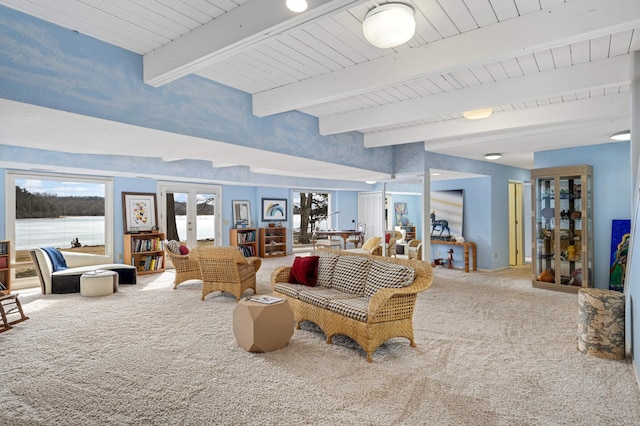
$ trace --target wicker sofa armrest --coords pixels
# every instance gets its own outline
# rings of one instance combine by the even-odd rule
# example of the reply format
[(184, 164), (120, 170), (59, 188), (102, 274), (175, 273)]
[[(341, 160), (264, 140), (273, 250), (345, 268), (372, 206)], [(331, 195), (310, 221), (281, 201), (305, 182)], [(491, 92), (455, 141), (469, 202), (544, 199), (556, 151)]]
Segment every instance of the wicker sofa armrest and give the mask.
[[(430, 287), (430, 282), (425, 279), (417, 278), (411, 285), (401, 288), (386, 288), (378, 290), (372, 297), (369, 303), (368, 310), (368, 317), (370, 320), (376, 318), (376, 314), (380, 311), (384, 309), (386, 305), (392, 298), (407, 295), (416, 295)], [(413, 311), (413, 306), (410, 310)]]
[(288, 282), (291, 266), (280, 266), (275, 268), (271, 274), (271, 285), (273, 290), (276, 283), (284, 283)]

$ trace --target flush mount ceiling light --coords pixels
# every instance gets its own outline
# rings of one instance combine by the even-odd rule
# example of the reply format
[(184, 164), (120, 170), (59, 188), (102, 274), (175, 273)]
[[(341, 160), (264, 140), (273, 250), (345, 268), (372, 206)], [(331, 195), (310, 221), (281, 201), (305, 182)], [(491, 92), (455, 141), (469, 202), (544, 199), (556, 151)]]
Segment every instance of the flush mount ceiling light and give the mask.
[(307, 9), (308, 5), (306, 0), (286, 0), (286, 5), (288, 9), (294, 12), (298, 13), (303, 12)]
[(378, 182), (374, 181), (365, 181), (365, 183), (370, 184), (375, 184)]
[(398, 46), (410, 40), (414, 36), (416, 26), (413, 9), (406, 5), (398, 3), (389, 3), (372, 8), (366, 15), (363, 24), (363, 32), (366, 39), (373, 45), (379, 48), (390, 48)]
[(487, 108), (485, 108), (468, 111), (463, 112), (462, 114), (464, 118), (471, 120), (483, 119), (488, 117), (491, 116), (493, 111), (491, 107)]
[(496, 160), (502, 158), (503, 155), (500, 153), (488, 153), (484, 155), (484, 158), (488, 160)]
[(620, 141), (626, 141), (630, 140), (630, 131), (628, 130), (624, 130), (626, 131), (621, 131), (613, 134), (610, 137), (611, 140)]

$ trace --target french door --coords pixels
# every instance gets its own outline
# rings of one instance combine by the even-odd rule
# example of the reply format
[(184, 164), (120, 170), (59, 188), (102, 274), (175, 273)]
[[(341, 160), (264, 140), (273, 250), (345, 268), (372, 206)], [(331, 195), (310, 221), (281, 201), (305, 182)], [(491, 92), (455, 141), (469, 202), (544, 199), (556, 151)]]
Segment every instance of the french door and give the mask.
[(160, 222), (162, 223), (168, 240), (177, 240), (191, 248), (201, 245), (215, 245), (217, 240), (220, 245), (222, 233), (222, 212), (221, 187), (216, 185), (202, 185), (171, 183), (160, 183), (161, 201), (161, 217)]

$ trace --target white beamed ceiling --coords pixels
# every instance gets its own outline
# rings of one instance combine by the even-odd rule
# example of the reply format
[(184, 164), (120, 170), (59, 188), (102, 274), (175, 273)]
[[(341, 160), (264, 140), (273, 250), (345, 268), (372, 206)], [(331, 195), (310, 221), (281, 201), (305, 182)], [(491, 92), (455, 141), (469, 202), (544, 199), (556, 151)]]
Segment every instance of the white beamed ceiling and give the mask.
[[(630, 53), (640, 48), (640, 0), (402, 0), (416, 11), (417, 33), (408, 43), (393, 49), (377, 49), (365, 41), (361, 28), (366, 12), (381, 2), (354, 0), (309, 0), (309, 10), (299, 15), (286, 10), (285, 0), (156, 0), (111, 2), (91, 0), (0, 0), (1, 4), (143, 55), (145, 82), (156, 87), (193, 73), (252, 94), (254, 114), (262, 117), (296, 109), (319, 118), (321, 134), (329, 135), (352, 131), (363, 132), (366, 148), (424, 141), (426, 151), (480, 160), (487, 151), (505, 153), (498, 163), (527, 168), (533, 167), (533, 152), (609, 142), (609, 134), (630, 128)], [(463, 120), (463, 111), (492, 106), (495, 114), (483, 121)], [(244, 164), (260, 171), (260, 155), (249, 154)], [(304, 170), (282, 170), (282, 174), (304, 176)]]

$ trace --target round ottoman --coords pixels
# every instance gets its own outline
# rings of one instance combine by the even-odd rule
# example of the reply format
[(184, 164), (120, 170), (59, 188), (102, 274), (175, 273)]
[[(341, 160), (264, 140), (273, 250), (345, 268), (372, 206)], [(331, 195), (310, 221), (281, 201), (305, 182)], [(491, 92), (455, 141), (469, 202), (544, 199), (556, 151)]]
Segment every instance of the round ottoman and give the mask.
[(101, 270), (95, 270), (97, 271), (92, 271), (82, 274), (80, 278), (80, 292), (82, 296), (103, 296), (112, 294), (118, 290), (118, 275), (115, 271)]

